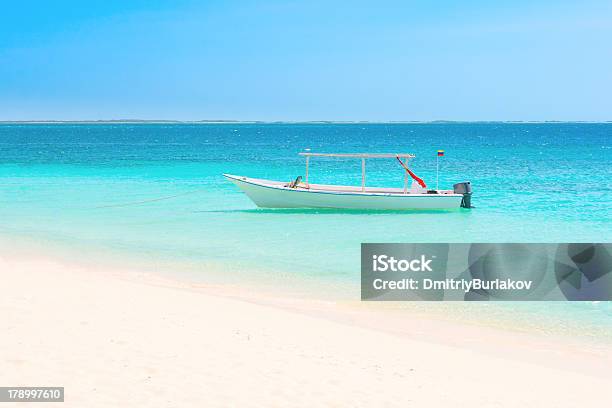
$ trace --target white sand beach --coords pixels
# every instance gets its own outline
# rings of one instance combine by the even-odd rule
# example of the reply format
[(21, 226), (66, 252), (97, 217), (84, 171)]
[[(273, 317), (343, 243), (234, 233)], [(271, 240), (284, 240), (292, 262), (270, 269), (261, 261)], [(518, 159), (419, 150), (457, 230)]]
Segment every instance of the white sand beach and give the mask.
[(8, 386), (65, 386), (65, 403), (52, 406), (83, 407), (295, 407), (337, 406), (494, 407), (549, 407), (605, 406), (610, 403), (612, 348), (605, 345), (592, 346), (548, 337), (430, 319), (405, 313), (398, 317), (375, 305), (309, 301), (279, 302), (258, 298), (257, 294), (242, 295), (219, 288), (196, 287), (142, 273), (85, 268), (46, 258), (12, 258), (0, 257), (0, 272), (3, 284), (0, 299), (0, 384)]

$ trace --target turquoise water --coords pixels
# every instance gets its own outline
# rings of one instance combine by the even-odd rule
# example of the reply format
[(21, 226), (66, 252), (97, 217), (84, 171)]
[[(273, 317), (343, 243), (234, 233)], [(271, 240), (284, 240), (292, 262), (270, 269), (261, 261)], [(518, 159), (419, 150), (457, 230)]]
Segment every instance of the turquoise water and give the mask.
[[(582, 242), (612, 241), (612, 124), (499, 124), (433, 124), (188, 124), (0, 125), (0, 203), (1, 207), (0, 232), (4, 237), (19, 237), (75, 248), (106, 251), (146, 262), (184, 266), (190, 277), (207, 282), (211, 265), (225, 269), (224, 279), (256, 273), (278, 281), (297, 276), (316, 282), (358, 283), (360, 242)], [(435, 185), (436, 149), (444, 149), (447, 155), (441, 159), (440, 188), (450, 188), (455, 181), (473, 181), (475, 209), (444, 212), (392, 213), (296, 210), (260, 210), (220, 175), (224, 172), (263, 178), (290, 180), (304, 173), (304, 161), (296, 154), (306, 148), (320, 152), (415, 152), (412, 169), (430, 185)], [(310, 182), (360, 183), (360, 162), (324, 159), (311, 162)], [(394, 160), (369, 160), (367, 185), (402, 186), (404, 173)]]

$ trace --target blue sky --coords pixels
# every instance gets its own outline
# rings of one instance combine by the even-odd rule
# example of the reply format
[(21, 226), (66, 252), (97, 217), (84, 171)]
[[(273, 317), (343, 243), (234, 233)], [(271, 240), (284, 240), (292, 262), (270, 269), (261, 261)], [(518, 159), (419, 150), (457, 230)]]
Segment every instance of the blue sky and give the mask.
[(59, 0), (3, 3), (0, 15), (0, 120), (59, 119), (69, 120), (135, 118), (145, 119), (333, 120), (612, 120), (612, 4), (608, 1), (517, 1), (507, 2), (461, 1), (209, 1), (78, 1)]

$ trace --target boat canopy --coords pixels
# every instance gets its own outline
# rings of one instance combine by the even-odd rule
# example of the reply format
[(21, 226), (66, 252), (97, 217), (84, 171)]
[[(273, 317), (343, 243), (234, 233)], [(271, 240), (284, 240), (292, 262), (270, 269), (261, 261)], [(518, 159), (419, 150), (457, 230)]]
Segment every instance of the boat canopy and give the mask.
[(398, 157), (405, 158), (414, 158), (415, 155), (407, 153), (318, 153), (302, 152), (298, 155), (309, 157), (332, 157), (355, 158), (394, 158)]
[[(365, 163), (365, 159), (370, 158), (397, 158), (395, 159), (403, 158), (407, 161), (415, 157), (415, 155), (407, 153), (322, 153), (300, 152), (299, 155), (306, 157), (305, 180), (305, 184), (309, 186), (309, 161), (310, 157), (326, 157), (349, 158), (357, 158), (361, 159), (361, 166), (362, 174), (361, 187), (362, 191), (365, 191), (366, 168)], [(408, 180), (406, 174), (404, 184), (404, 191), (407, 192)], [(404, 166), (403, 162), (401, 166)]]

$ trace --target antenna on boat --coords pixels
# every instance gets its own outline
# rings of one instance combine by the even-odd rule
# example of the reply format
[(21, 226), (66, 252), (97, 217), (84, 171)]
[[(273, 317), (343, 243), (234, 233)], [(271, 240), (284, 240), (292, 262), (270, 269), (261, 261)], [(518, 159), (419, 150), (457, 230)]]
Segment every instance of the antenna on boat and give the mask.
[[(309, 185), (309, 160), (310, 156), (306, 156), (306, 160), (305, 175), (305, 183), (308, 187)], [(309, 148), (305, 148), (304, 151), (306, 152), (310, 152), (311, 149)]]
[(436, 173), (436, 191), (440, 190), (439, 189), (439, 158), (444, 156), (444, 150), (438, 150), (437, 153)]

